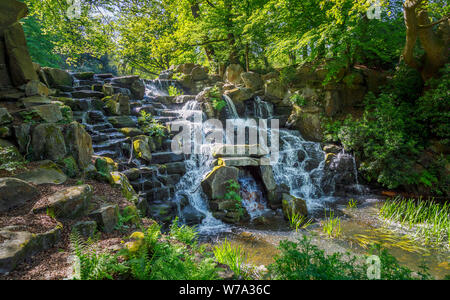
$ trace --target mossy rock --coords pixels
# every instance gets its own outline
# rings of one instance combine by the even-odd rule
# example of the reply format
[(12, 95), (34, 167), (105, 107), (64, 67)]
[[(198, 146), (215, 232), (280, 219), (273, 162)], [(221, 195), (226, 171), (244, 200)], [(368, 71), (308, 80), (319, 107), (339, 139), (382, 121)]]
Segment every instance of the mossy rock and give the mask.
[(110, 181), (111, 185), (115, 187), (119, 187), (121, 191), (123, 196), (129, 201), (136, 204), (138, 201), (138, 196), (134, 189), (131, 185), (127, 177), (123, 174), (119, 172), (111, 172), (110, 175)]
[(92, 80), (94, 76), (94, 73), (92, 72), (82, 72), (74, 74), (74, 77), (79, 80)]
[(118, 164), (114, 162), (115, 161), (108, 157), (98, 157), (95, 162), (95, 167), (97, 170), (97, 172), (100, 177), (99, 179), (109, 182), (111, 181), (111, 177), (110, 173), (118, 170)]
[(11, 132), (10, 128), (5, 126), (1, 126), (0, 129), (0, 138), (6, 138), (11, 136)]
[(79, 169), (76, 160), (72, 157), (74, 156), (69, 156), (59, 161), (58, 162), (59, 165), (61, 165), (62, 169), (65, 174), (71, 178), (75, 178), (79, 173)]

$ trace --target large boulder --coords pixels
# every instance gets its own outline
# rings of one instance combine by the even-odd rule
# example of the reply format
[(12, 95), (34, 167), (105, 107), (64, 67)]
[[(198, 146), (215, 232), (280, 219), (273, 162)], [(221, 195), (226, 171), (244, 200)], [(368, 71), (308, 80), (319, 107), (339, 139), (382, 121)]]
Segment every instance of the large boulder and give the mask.
[(54, 68), (47, 67), (43, 67), (45, 68), (42, 68), (51, 87), (68, 86), (72, 86), (73, 84), (73, 79), (71, 75), (67, 72), (63, 70)]
[(9, 71), (13, 85), (19, 86), (33, 80), (39, 80), (38, 76), (34, 69), (32, 61), (28, 51), (25, 35), (21, 23), (15, 23), (15, 24), (7, 28), (4, 32), (5, 45), (8, 59)]
[(110, 184), (114, 186), (120, 188), (121, 191), (123, 196), (128, 200), (133, 203), (137, 204), (138, 200), (138, 196), (134, 189), (131, 185), (128, 179), (123, 173), (117, 172), (111, 172), (110, 175)]
[(133, 98), (138, 100), (143, 98), (145, 95), (145, 87), (144, 83), (140, 80), (139, 76), (135, 76), (134, 75), (130, 76), (126, 76), (113, 78), (111, 81), (111, 86), (116, 86), (121, 88), (125, 88), (130, 90)]
[(287, 92), (287, 90), (286, 86), (276, 79), (272, 79), (265, 82), (265, 95), (266, 99), (273, 101), (281, 101), (285, 96)]
[(40, 118), (43, 122), (50, 123), (56, 123), (62, 120), (63, 118), (60, 107), (58, 104), (44, 104), (46, 105), (42, 105), (34, 106), (26, 110), (27, 113), (31, 113), (35, 112)]
[(102, 206), (98, 209), (94, 211), (89, 214), (90, 217), (95, 220), (99, 227), (99, 229), (106, 233), (109, 233), (113, 231), (119, 220), (119, 209), (117, 204), (107, 204)]
[(308, 212), (306, 202), (305, 200), (298, 198), (286, 193), (285, 192), (282, 196), (282, 207), (283, 213), (285, 218), (288, 219), (294, 215), (295, 214), (297, 214), (303, 216), (307, 216)]
[(239, 88), (238, 86), (238, 88), (227, 90), (224, 94), (231, 98), (234, 103), (241, 102), (251, 99), (253, 96), (253, 94), (251, 90), (247, 88)]
[(67, 154), (67, 150), (61, 128), (55, 124), (40, 124), (33, 129), (32, 136), (32, 142), (33, 152), (35, 159), (40, 160), (51, 159), (49, 160), (57, 161), (64, 158)]
[(28, 82), (25, 87), (25, 92), (26, 96), (30, 97), (31, 96), (41, 96), (46, 97), (48, 96), (50, 91), (46, 85), (40, 81), (36, 80), (35, 80)]
[(193, 68), (191, 72), (192, 79), (195, 81), (200, 81), (208, 79), (208, 75), (204, 68), (200, 66), (196, 66), (198, 67)]
[(14, 23), (25, 17), (28, 13), (28, 9), (26, 4), (22, 2), (14, 0), (7, 1), (0, 1), (0, 29), (8, 27)]
[(125, 128), (136, 127), (136, 121), (130, 116), (112, 116), (114, 117), (109, 117), (108, 120), (115, 128)]
[(16, 207), (20, 206), (33, 199), (38, 193), (37, 189), (30, 184), (22, 180), (15, 178), (0, 178), (0, 212), (4, 212)]
[(319, 142), (323, 140), (323, 133), (321, 117), (321, 109), (317, 107), (302, 107), (294, 106), (293, 112), (289, 118), (288, 122), (289, 126), (293, 127), (300, 131), (303, 137), (307, 140)]
[(237, 64), (232, 64), (228, 66), (225, 73), (225, 81), (227, 81), (233, 84), (240, 84), (243, 82), (241, 76), (241, 75), (244, 71), (241, 65)]
[(80, 169), (85, 169), (91, 162), (92, 154), (93, 156), (92, 139), (90, 135), (89, 135), (81, 124), (75, 121), (68, 125), (65, 129), (65, 141), (68, 150), (77, 162)]
[(226, 183), (230, 180), (238, 181), (239, 169), (235, 167), (221, 166), (219, 167), (215, 167), (206, 177), (201, 184), (203, 190), (210, 200), (223, 199), (227, 192)]
[(61, 237), (62, 228), (58, 226), (46, 232), (38, 234), (31, 233), (24, 230), (25, 229), (18, 226), (13, 226), (0, 229), (0, 274), (6, 274), (14, 270), (17, 265), (32, 256), (40, 252), (51, 248), (58, 243)]
[(13, 117), (11, 116), (6, 108), (0, 107), (0, 125), (2, 125), (10, 123), (13, 121)]
[(152, 157), (151, 150), (149, 144), (149, 137), (144, 135), (143, 135), (136, 137), (133, 141), (133, 145), (134, 153), (135, 157), (142, 159), (148, 162), (152, 161)]
[(57, 165), (52, 162), (48, 161), (44, 161), (39, 167), (25, 172), (15, 176), (17, 178), (35, 185), (50, 184), (60, 184), (64, 183), (67, 179), (67, 177), (61, 169)]
[(61, 218), (74, 219), (84, 215), (87, 211), (92, 198), (93, 188), (89, 185), (81, 185), (79, 186), (69, 187), (50, 195), (46, 201), (42, 203), (37, 203), (33, 209), (33, 213), (40, 213), (45, 212), (57, 218)]
[(191, 63), (187, 63), (179, 65), (175, 67), (174, 68), (174, 72), (176, 73), (180, 73), (187, 74), (185, 75), (191, 74), (193, 69), (198, 66), (198, 65)]
[(245, 87), (253, 91), (257, 91), (262, 89), (264, 84), (260, 74), (252, 72), (245, 72), (241, 74), (241, 77), (244, 83)]

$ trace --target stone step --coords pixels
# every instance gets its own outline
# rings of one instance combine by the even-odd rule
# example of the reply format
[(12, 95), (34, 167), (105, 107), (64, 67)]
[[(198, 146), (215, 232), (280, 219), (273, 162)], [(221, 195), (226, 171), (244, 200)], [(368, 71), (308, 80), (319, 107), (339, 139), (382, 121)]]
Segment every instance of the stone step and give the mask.
[(79, 99), (94, 98), (104, 98), (105, 95), (103, 93), (95, 91), (89, 90), (78, 90), (80, 91), (75, 91), (71, 93), (72, 97), (75, 98)]
[(184, 161), (184, 155), (179, 155), (175, 154), (172, 152), (159, 152), (157, 153), (152, 153), (152, 158), (151, 163), (154, 164), (163, 164), (175, 162), (179, 162)]
[(82, 86), (74, 87), (74, 91), (88, 91), (92, 89), (92, 86), (88, 85), (86, 86)]
[(91, 126), (92, 130), (97, 131), (103, 131), (109, 129), (113, 129), (117, 132), (114, 128), (110, 123), (101, 123), (99, 124), (95, 124)]
[(158, 201), (165, 202), (166, 202), (174, 196), (175, 192), (175, 187), (173, 186), (168, 186), (170, 187), (157, 188), (147, 191), (146, 190), (147, 197), (147, 201), (151, 203), (157, 203)]
[(106, 150), (101, 150), (97, 151), (94, 151), (94, 154), (98, 156), (102, 156), (107, 157), (114, 159), (120, 156), (116, 151)]
[(101, 134), (97, 135), (91, 135), (92, 141), (94, 143), (99, 143), (109, 140), (109, 137), (106, 135)]

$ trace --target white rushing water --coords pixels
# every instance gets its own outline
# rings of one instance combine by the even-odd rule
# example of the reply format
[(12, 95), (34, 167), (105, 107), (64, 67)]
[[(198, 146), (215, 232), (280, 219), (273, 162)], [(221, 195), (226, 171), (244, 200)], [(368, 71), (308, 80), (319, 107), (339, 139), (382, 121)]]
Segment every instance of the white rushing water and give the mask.
[[(298, 131), (279, 129), (280, 143), (279, 162), (273, 166), (274, 176), (278, 185), (284, 184), (289, 187), (291, 194), (305, 200), (310, 210), (321, 208), (325, 202), (332, 201), (334, 189), (333, 184), (328, 183), (327, 190), (323, 189), (324, 181), (325, 155), (321, 148), (321, 144), (305, 140)], [(177, 111), (179, 120), (200, 128), (202, 133), (200, 144), (201, 153), (196, 153), (186, 156), (185, 164), (187, 172), (176, 186), (175, 200), (179, 203), (184, 198), (188, 199), (190, 205), (205, 216), (203, 221), (199, 228), (200, 233), (208, 234), (226, 231), (231, 227), (214, 218), (208, 207), (206, 196), (202, 190), (201, 183), (204, 178), (213, 168), (214, 157), (212, 156), (211, 145), (205, 145), (205, 134), (208, 130), (202, 122), (205, 116), (201, 109), (201, 104), (194, 100), (186, 103), (183, 108)], [(241, 196), (243, 200), (243, 204), (252, 218), (262, 215), (267, 209), (267, 203), (261, 187), (252, 176), (240, 178), (241, 190)], [(273, 105), (256, 97), (254, 104), (253, 115), (248, 118), (265, 119), (275, 119)], [(228, 118), (234, 119), (238, 122), (245, 122), (246, 119), (240, 118), (233, 102), (228, 96), (224, 96), (227, 106)], [(152, 84), (151, 89), (161, 89), (161, 84)], [(149, 94), (158, 95), (165, 92), (156, 92), (152, 90)], [(192, 143), (195, 143), (195, 136), (191, 135)]]

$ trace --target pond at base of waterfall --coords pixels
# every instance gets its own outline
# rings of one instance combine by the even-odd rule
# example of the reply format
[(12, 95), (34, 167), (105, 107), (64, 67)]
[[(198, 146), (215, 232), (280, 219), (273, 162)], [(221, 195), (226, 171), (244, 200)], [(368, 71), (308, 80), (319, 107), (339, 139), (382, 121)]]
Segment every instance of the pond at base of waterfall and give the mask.
[(366, 255), (371, 255), (371, 244), (367, 245), (365, 240), (361, 240), (363, 237), (371, 242), (379, 244), (383, 249), (387, 249), (389, 253), (399, 261), (400, 265), (405, 266), (414, 271), (420, 271), (422, 266), (427, 266), (429, 274), (438, 279), (443, 279), (450, 274), (450, 251), (445, 249), (422, 245), (404, 233), (384, 224), (378, 217), (379, 207), (383, 200), (372, 197), (366, 196), (357, 198), (358, 202), (358, 208), (348, 208), (344, 199), (337, 199), (329, 208), (340, 216), (342, 232), (340, 238), (330, 238), (322, 232), (323, 215), (318, 212), (313, 216), (315, 220), (312, 225), (297, 232), (289, 228), (286, 221), (281, 217), (268, 218), (268, 223), (264, 225), (258, 224), (250, 224), (244, 227), (234, 227), (228, 232), (200, 237), (202, 242), (208, 244), (219, 244), (226, 239), (233, 247), (240, 247), (246, 255), (246, 264), (254, 267), (267, 266), (274, 262), (274, 256), (281, 254), (277, 247), (281, 241), (288, 240), (296, 243), (305, 235), (311, 238), (312, 244), (317, 246), (328, 255), (338, 252), (343, 253), (349, 252), (353, 255), (359, 257)]

